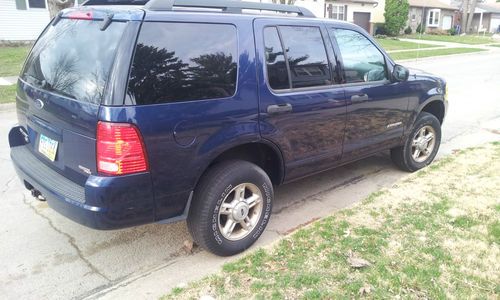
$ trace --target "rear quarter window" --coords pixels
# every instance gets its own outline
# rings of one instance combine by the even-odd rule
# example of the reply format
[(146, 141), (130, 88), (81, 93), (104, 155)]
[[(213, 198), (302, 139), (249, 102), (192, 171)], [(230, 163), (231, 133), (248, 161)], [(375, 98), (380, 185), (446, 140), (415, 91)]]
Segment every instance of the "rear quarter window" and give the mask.
[(143, 24), (137, 44), (128, 84), (127, 102), (138, 105), (165, 103), (231, 97), (236, 92), (237, 66), (237, 38), (236, 29), (233, 25), (223, 24), (178, 23), (148, 22)]

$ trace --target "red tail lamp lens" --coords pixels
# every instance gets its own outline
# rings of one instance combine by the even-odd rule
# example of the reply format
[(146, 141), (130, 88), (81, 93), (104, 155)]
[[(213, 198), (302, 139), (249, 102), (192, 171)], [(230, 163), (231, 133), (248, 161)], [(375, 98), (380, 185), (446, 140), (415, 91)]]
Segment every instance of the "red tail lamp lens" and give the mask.
[(119, 123), (99, 122), (97, 130), (97, 168), (100, 173), (112, 175), (123, 175), (148, 171), (148, 167), (145, 147), (138, 128), (132, 124), (124, 123)]

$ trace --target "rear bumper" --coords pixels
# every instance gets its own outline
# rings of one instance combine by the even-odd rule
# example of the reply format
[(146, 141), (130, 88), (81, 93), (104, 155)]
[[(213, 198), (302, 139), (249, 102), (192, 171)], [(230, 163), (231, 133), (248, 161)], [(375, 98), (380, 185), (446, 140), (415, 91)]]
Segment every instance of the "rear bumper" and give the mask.
[(11, 145), (11, 158), (18, 175), (28, 189), (34, 188), (39, 191), (47, 200), (50, 207), (76, 222), (91, 228), (104, 230), (124, 228), (142, 224), (154, 222), (154, 203), (152, 183), (150, 173), (145, 173), (116, 177), (109, 177), (89, 176), (84, 186), (78, 185), (57, 172), (38, 159), (26, 145), (15, 146)]

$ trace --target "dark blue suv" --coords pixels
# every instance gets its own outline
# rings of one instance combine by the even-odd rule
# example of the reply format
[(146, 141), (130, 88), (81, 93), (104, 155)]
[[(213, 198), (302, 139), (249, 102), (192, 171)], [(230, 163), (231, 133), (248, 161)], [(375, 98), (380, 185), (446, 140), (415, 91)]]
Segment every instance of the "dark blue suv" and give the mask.
[(269, 221), (273, 199), (273, 187), (387, 150), (396, 164), (404, 170), (415, 171), (431, 163), (439, 148), (442, 124), (447, 106), (445, 81), (429, 74), (409, 70), (395, 63), (365, 31), (353, 24), (315, 18), (308, 10), (294, 6), (231, 1), (157, 0), (146, 1), (90, 0), (80, 8), (66, 9), (53, 19), (31, 50), (19, 79), (17, 90), (17, 111), (19, 123), (9, 134), (12, 161), (24, 185), (39, 199), (46, 199), (51, 207), (74, 221), (96, 229), (114, 229), (154, 222), (167, 223), (187, 219), (189, 229), (196, 243), (217, 255), (230, 255), (243, 251), (258, 239)]

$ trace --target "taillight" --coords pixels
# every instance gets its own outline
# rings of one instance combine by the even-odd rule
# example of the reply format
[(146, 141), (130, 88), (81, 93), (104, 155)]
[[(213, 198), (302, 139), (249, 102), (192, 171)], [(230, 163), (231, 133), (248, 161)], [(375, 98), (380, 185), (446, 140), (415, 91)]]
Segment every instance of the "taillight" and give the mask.
[(111, 175), (122, 175), (147, 171), (148, 169), (145, 147), (138, 129), (134, 125), (126, 123), (119, 123), (99, 122), (97, 129), (97, 166), (98, 172)]

